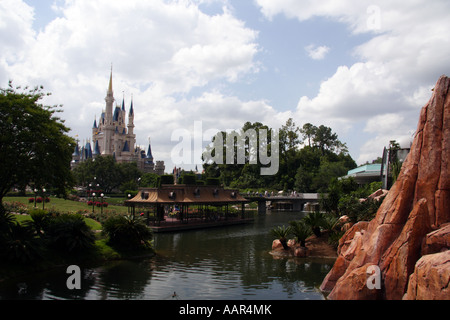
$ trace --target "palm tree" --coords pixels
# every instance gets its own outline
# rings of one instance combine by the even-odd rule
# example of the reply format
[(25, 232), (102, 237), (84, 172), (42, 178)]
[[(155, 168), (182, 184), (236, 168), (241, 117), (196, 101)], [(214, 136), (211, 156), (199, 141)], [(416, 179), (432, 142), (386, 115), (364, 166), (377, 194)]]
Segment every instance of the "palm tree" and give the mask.
[(291, 227), (292, 233), (297, 239), (297, 242), (301, 244), (299, 245), (306, 248), (306, 240), (312, 233), (312, 231), (310, 227), (306, 224), (304, 220), (300, 220), (298, 221), (290, 221), (289, 223)]
[(322, 236), (321, 235), (321, 228), (324, 224), (325, 218), (323, 213), (318, 211), (314, 211), (316, 212), (311, 212), (306, 216), (303, 219), (306, 224), (312, 228), (313, 233), (318, 237)]
[(112, 216), (105, 221), (103, 225), (103, 233), (109, 236), (109, 242), (114, 245), (136, 249), (143, 247), (150, 247), (153, 234), (151, 230), (140, 217), (117, 215), (119, 216)]
[(291, 233), (292, 230), (291, 227), (282, 226), (278, 226), (270, 231), (272, 235), (278, 238), (284, 249), (284, 250), (288, 250), (289, 248), (287, 244), (287, 238)]

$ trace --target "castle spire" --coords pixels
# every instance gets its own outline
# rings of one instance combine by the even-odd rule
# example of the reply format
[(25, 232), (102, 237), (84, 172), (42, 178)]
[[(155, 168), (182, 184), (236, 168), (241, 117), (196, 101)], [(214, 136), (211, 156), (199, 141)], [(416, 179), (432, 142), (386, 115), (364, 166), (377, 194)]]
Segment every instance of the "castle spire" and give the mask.
[(108, 93), (113, 93), (112, 80), (112, 63), (111, 66), (110, 78), (109, 82)]
[(133, 100), (133, 94), (131, 97), (131, 103), (129, 113), (130, 118), (132, 116), (134, 116)]

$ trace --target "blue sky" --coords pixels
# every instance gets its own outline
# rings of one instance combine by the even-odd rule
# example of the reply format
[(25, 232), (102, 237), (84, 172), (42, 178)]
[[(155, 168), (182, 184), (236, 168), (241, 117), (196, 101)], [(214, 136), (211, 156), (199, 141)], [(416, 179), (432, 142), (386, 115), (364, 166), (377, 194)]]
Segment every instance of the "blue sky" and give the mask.
[[(42, 85), (53, 94), (47, 103), (63, 104), (66, 123), (80, 140), (89, 139), (94, 118), (99, 116), (103, 108), (111, 62), (116, 100), (120, 102), (124, 96), (127, 105), (134, 99), (136, 132), (139, 145), (145, 146), (150, 136), (155, 159), (166, 161), (166, 171), (173, 167), (170, 154), (175, 142), (171, 141), (171, 133), (180, 128), (191, 130), (195, 121), (202, 120), (203, 129), (239, 129), (247, 121), (260, 121), (274, 128), (280, 127), (291, 117), (299, 127), (308, 122), (330, 126), (349, 147), (350, 153), (359, 164), (376, 159), (390, 140), (398, 140), (407, 146), (414, 133), (420, 109), (431, 96), (431, 89), (441, 74), (450, 74), (449, 12), (450, 3), (444, 0), (407, 2), (380, 0), (375, 1), (241, 0), (181, 0), (177, 1), (45, 0), (0, 0), (0, 74), (0, 85), (5, 86), (10, 78), (17, 84)], [(195, 165), (185, 164), (188, 169)]]

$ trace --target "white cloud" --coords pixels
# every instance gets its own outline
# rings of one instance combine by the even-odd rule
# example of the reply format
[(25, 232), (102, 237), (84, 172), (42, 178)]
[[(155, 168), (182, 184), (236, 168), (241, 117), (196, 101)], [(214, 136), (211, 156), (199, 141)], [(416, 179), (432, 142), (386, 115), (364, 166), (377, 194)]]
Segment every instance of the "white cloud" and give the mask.
[(33, 9), (21, 1), (9, 0), (0, 1), (0, 46), (1, 50), (0, 55), (0, 82), (3, 83), (9, 80), (7, 69), (10, 65), (21, 62), (26, 54), (29, 44), (34, 42), (35, 33), (32, 26), (34, 15)]
[[(317, 17), (324, 17), (347, 24), (352, 34), (366, 33), (372, 37), (353, 50), (354, 57), (360, 61), (350, 66), (340, 66), (335, 73), (323, 82), (317, 95), (311, 98), (304, 96), (299, 99), (297, 117), (304, 122), (328, 123), (341, 134), (368, 135), (376, 138), (360, 145), (357, 150), (353, 150), (360, 162), (373, 159), (374, 152), (382, 153), (382, 145), (386, 145), (390, 140), (408, 137), (416, 128), (420, 109), (431, 96), (431, 89), (441, 74), (450, 74), (450, 40), (448, 36), (450, 21), (447, 14), (450, 9), (450, 3), (444, 0), (431, 2), (419, 0), (401, 3), (390, 1), (377, 1), (377, 6), (371, 1), (306, 1), (284, 0), (277, 1), (257, 0), (263, 14), (269, 19), (280, 14), (303, 21)], [(364, 127), (365, 132), (354, 132)]]
[[(52, 8), (59, 13), (57, 17), (38, 33), (32, 29), (33, 9), (20, 0), (6, 0), (0, 2), (0, 42), (2, 49), (0, 56), (0, 82), (5, 83), (10, 77), (18, 84), (44, 85), (45, 89), (53, 94), (46, 102), (50, 104), (63, 104), (66, 123), (80, 139), (89, 138), (95, 115), (99, 116), (102, 110), (108, 82), (110, 64), (113, 63), (113, 84), (117, 103), (121, 103), (123, 90), (128, 108), (133, 93), (136, 118), (136, 132), (139, 144), (147, 144), (147, 136), (152, 136), (155, 157), (169, 155), (171, 146), (169, 130), (190, 123), (200, 116), (195, 109), (217, 120), (217, 114), (221, 113), (220, 125), (237, 125), (236, 112), (245, 112), (254, 103), (270, 109), (264, 102), (243, 102), (216, 94), (204, 94), (199, 98), (192, 97), (187, 99), (193, 89), (205, 86), (215, 81), (235, 82), (246, 75), (258, 72), (258, 64), (254, 59), (258, 51), (257, 32), (247, 27), (228, 10), (225, 3), (221, 14), (207, 15), (197, 5), (211, 1), (153, 1), (137, 0), (121, 1), (99, 0), (78, 0), (55, 3)], [(21, 37), (13, 36), (19, 30)]]
[(314, 60), (323, 60), (330, 50), (330, 48), (326, 46), (316, 46), (313, 44), (306, 46), (305, 49), (308, 54), (308, 56)]
[[(202, 119), (206, 127), (215, 125), (220, 129), (242, 127), (242, 121), (260, 121), (276, 127), (292, 116), (298, 125), (307, 122), (329, 125), (342, 137), (368, 136), (370, 141), (357, 142), (352, 151), (359, 161), (372, 160), (371, 150), (380, 149), (377, 144), (410, 134), (416, 127), (419, 110), (432, 94), (430, 90), (441, 74), (450, 73), (449, 2), (445, 0), (426, 1), (418, 0), (403, 3), (381, 0), (374, 6), (372, 1), (255, 0), (268, 20), (280, 14), (303, 21), (320, 17), (347, 24), (350, 36), (364, 33), (367, 40), (351, 51), (357, 62), (351, 65), (342, 65), (321, 84), (318, 93), (313, 97), (299, 96), (297, 109), (283, 113), (274, 109), (268, 101), (255, 99), (244, 101), (234, 94), (227, 95), (218, 82), (236, 83), (266, 67), (256, 60), (259, 52), (258, 33), (236, 17), (226, 0), (130, 1), (90, 0), (57, 1), (53, 7), (59, 15), (38, 33), (32, 28), (35, 11), (21, 0), (0, 0), (0, 81), (3, 85), (11, 78), (17, 84), (42, 85), (53, 94), (47, 103), (64, 105), (64, 117), (75, 134), (88, 139), (94, 115), (98, 117), (103, 107), (111, 62), (113, 66), (115, 98), (121, 103), (123, 90), (128, 106), (132, 93), (135, 101), (137, 143), (144, 144), (151, 135), (156, 158), (170, 155), (170, 131), (181, 126), (192, 126), (195, 119)], [(332, 53), (328, 47), (311, 45), (305, 48), (312, 59), (329, 59)], [(223, 11), (210, 16), (202, 11), (200, 5), (207, 5), (223, 3)]]

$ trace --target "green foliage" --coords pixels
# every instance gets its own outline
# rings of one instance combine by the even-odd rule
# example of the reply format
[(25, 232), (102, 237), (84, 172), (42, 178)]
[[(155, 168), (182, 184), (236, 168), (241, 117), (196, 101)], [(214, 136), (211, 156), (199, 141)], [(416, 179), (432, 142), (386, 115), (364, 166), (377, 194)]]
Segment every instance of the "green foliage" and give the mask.
[(3, 207), (5, 211), (9, 213), (26, 214), (28, 211), (28, 207), (24, 204), (18, 201), (7, 201), (3, 202)]
[(50, 246), (60, 251), (72, 253), (73, 252), (80, 252), (84, 250), (91, 249), (93, 246), (95, 241), (95, 237), (92, 231), (85, 222), (83, 216), (72, 214), (65, 214), (51, 218), (45, 230), (44, 230), (46, 239), (49, 241)]
[(291, 233), (292, 232), (292, 228), (290, 226), (288, 227), (284, 226), (279, 226), (274, 228), (270, 230), (271, 235), (279, 239), (281, 241), (280, 242), (285, 250), (288, 250), (289, 248), (287, 244), (287, 239)]
[(220, 184), (220, 179), (218, 178), (207, 178), (205, 184), (211, 186), (219, 186)]
[(87, 186), (91, 183), (95, 182), (104, 193), (111, 193), (113, 189), (119, 188), (123, 191), (129, 189), (137, 190), (138, 186), (138, 180), (142, 172), (137, 168), (137, 164), (135, 162), (129, 163), (117, 163), (112, 156), (104, 156), (100, 157), (97, 157), (94, 162), (92, 158), (79, 164), (73, 171), (74, 176), (78, 185), (82, 185)]
[[(249, 164), (250, 157), (257, 157), (257, 150), (253, 150), (246, 139), (245, 146), (245, 164), (219, 164), (208, 162), (203, 162), (206, 178), (218, 178), (222, 184), (228, 187), (243, 189), (256, 188), (283, 190), (295, 190), (299, 192), (325, 192), (329, 184), (333, 179), (346, 174), (348, 170), (355, 168), (356, 164), (349, 154), (346, 145), (338, 139), (337, 134), (333, 133), (331, 128), (323, 126), (316, 127), (311, 124), (305, 124), (302, 128), (298, 128), (292, 119), (288, 119), (279, 131), (279, 172), (273, 176), (261, 176), (260, 171), (262, 166), (259, 161), (255, 164)], [(272, 130), (267, 126), (258, 122), (252, 123), (246, 122), (242, 128), (243, 133), (249, 129), (255, 130), (258, 134), (261, 129)], [(226, 142), (228, 135), (233, 133), (221, 132), (224, 146), (223, 151), (225, 156), (227, 148)], [(270, 152), (272, 141), (269, 134), (267, 148)], [(237, 163), (235, 151), (234, 163)], [(302, 148), (302, 138), (305, 142)]]
[(365, 221), (369, 221), (373, 218), (382, 202), (369, 199), (362, 201), (360, 200), (366, 198), (381, 187), (381, 182), (373, 182), (367, 185), (361, 187), (357, 185), (353, 178), (348, 178), (339, 180), (336, 179), (331, 182), (327, 191), (327, 197), (322, 197), (320, 201), (322, 208), (326, 211), (334, 214), (335, 218), (346, 214), (350, 218), (352, 222)]
[(306, 215), (303, 219), (304, 223), (310, 227), (312, 231), (317, 237), (321, 237), (321, 229), (324, 225), (326, 222), (324, 213), (319, 211), (315, 211), (317, 212), (311, 212)]
[(147, 226), (142, 218), (138, 217), (117, 215), (106, 220), (103, 225), (103, 233), (109, 237), (109, 243), (115, 246), (132, 249), (138, 249), (142, 247), (149, 247), (153, 236), (152, 230)]
[(191, 174), (185, 173), (180, 178), (180, 182), (178, 183), (182, 184), (191, 185), (195, 185), (196, 183), (197, 178), (195, 174)]
[(298, 220), (300, 221), (294, 220), (296, 221), (290, 221), (289, 224), (291, 228), (291, 233), (296, 237), (296, 241), (303, 247), (305, 247), (305, 242), (308, 237), (312, 234), (312, 229), (306, 224), (304, 220)]
[(28, 225), (34, 229), (38, 235), (43, 235), (44, 231), (48, 226), (50, 221), (50, 214), (46, 211), (41, 209), (37, 209), (35, 208), (31, 210), (30, 209), (29, 213), (31, 217), (31, 220), (27, 221), (25, 225)]
[(159, 177), (157, 174), (151, 173), (146, 173), (141, 176), (140, 185), (140, 187), (144, 187), (157, 188), (159, 184)]
[(35, 261), (41, 258), (41, 248), (40, 239), (35, 236), (35, 232), (33, 227), (26, 225), (22, 225), (18, 223), (14, 223), (10, 226), (10, 230), (3, 247), (3, 258), (9, 261), (24, 263), (27, 263)]
[(362, 201), (357, 197), (353, 195), (343, 195), (340, 200), (338, 205), (339, 211), (342, 215), (347, 215), (353, 223), (360, 221), (369, 221), (373, 219), (378, 209), (382, 202), (381, 200), (379, 201), (371, 199), (366, 199)]
[(160, 176), (160, 180), (159, 185), (169, 184), (173, 185), (174, 183), (174, 176), (170, 174), (166, 175), (164, 175)]
[(7, 89), (0, 88), (0, 156), (2, 167), (0, 174), (0, 202), (13, 185), (23, 187), (32, 183), (33, 187), (40, 189), (44, 187), (53, 189), (57, 194), (65, 194), (67, 188), (73, 184), (70, 165), (75, 144), (73, 139), (67, 135), (69, 128), (65, 127), (63, 121), (55, 115), (60, 111), (57, 106), (44, 106), (38, 103), (46, 94), (42, 93), (42, 87), (37, 87), (33, 89), (13, 87), (11, 80)]

